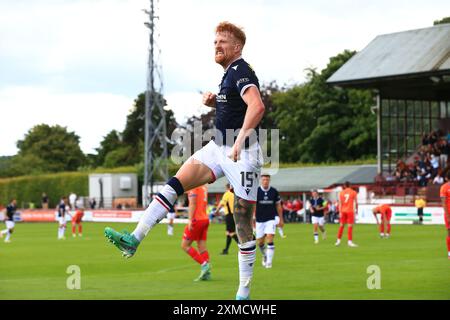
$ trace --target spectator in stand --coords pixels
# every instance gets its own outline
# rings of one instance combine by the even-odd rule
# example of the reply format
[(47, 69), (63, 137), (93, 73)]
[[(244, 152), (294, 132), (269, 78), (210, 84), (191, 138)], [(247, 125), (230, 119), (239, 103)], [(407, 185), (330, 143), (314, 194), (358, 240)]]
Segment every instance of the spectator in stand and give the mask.
[(95, 209), (96, 205), (96, 202), (95, 198), (91, 198), (89, 202), (89, 204), (91, 209)]
[(447, 167), (447, 163), (449, 158), (450, 152), (450, 145), (448, 141), (445, 138), (441, 140), (440, 149), (440, 166), (443, 170), (444, 169)]
[(428, 157), (431, 167), (431, 173), (430, 171), (431, 176), (430, 177), (432, 178), (436, 176), (438, 172), (439, 166), (439, 156), (433, 153), (429, 155), (429, 159)]
[(386, 180), (382, 173), (380, 173), (376, 175), (375, 179), (375, 183), (381, 183), (386, 181)]
[(289, 198), (285, 201), (287, 202), (283, 202), (283, 217), (284, 221), (289, 221), (290, 223), (290, 218), (292, 210), (293, 210), (293, 206), (291, 201)]
[(429, 139), (427, 134), (425, 133), (423, 133), (422, 136), (422, 146), (427, 146), (429, 143)]
[(437, 131), (431, 131), (429, 137), (429, 143), (430, 145), (434, 145), (438, 140), (438, 136)]
[(442, 169), (439, 169), (437, 174), (433, 180), (433, 184), (442, 185), (444, 182), (443, 174), (442, 173)]
[(299, 211), (302, 209), (303, 205), (301, 202), (302, 201), (297, 198), (295, 198), (292, 203), (292, 209), (291, 218), (290, 222), (296, 222), (297, 220)]

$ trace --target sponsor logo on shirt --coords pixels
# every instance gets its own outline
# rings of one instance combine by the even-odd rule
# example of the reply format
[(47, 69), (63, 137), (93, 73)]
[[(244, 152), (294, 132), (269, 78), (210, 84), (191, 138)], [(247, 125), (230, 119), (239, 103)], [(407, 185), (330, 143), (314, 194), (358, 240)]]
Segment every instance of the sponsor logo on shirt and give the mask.
[(220, 94), (216, 96), (216, 102), (227, 102), (227, 98), (225, 94)]
[(250, 81), (249, 78), (243, 78), (239, 79), (236, 83), (236, 86), (239, 86), (239, 84), (248, 82)]

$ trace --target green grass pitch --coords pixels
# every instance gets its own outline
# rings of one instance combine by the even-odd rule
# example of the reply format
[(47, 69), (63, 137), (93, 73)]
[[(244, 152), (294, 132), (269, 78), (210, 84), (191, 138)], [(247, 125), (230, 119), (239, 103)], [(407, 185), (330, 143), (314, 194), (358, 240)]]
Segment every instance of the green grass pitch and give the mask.
[[(193, 282), (200, 272), (199, 265), (180, 249), (180, 241), (184, 225), (175, 225), (175, 237), (166, 236), (166, 225), (157, 225), (143, 242), (134, 257), (128, 260), (122, 258), (118, 250), (106, 241), (103, 232), (105, 226), (132, 231), (135, 224), (103, 223), (84, 223), (84, 238), (71, 238), (70, 223), (66, 232), (67, 240), (57, 240), (57, 223), (18, 223), (10, 244), (0, 242), (0, 299), (201, 299), (234, 300), (238, 282), (237, 247), (233, 241), (229, 256), (219, 255), (225, 243), (224, 224), (212, 224), (209, 230), (208, 243), (212, 268), (212, 281)], [(264, 269), (261, 264), (261, 256), (258, 250), (251, 294), (252, 300), (265, 299), (281, 299), (294, 300), (319, 299), (450, 299), (450, 262), (447, 258), (445, 243), (446, 229), (442, 226), (392, 225), (392, 239), (379, 239), (375, 225), (355, 225), (354, 240), (358, 248), (346, 247), (346, 230), (341, 247), (334, 247), (337, 225), (326, 225), (328, 237), (317, 245), (313, 245), (312, 226), (308, 224), (287, 224), (284, 229), (288, 237), (282, 240), (278, 235), (275, 240), (276, 251), (272, 269)], [(70, 275), (66, 272), (69, 265), (78, 265), (81, 270), (81, 290), (68, 290), (65, 283)], [(378, 265), (381, 271), (381, 289), (367, 289), (367, 279), (371, 276), (366, 269), (371, 265)]]

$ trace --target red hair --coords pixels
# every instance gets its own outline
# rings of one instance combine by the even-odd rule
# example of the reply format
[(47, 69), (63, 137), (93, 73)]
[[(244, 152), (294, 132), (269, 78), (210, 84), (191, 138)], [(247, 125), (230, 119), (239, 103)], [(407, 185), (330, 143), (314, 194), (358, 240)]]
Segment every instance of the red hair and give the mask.
[(244, 32), (241, 27), (239, 27), (227, 21), (226, 21), (219, 23), (219, 24), (216, 28), (216, 33), (221, 32), (228, 32), (233, 35), (236, 40), (238, 40), (244, 47), (246, 40), (246, 36)]

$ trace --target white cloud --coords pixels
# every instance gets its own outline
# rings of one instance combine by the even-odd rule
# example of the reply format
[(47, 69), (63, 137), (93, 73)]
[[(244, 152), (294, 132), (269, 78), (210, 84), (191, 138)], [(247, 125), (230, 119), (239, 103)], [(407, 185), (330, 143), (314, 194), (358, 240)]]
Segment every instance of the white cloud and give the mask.
[(0, 127), (0, 155), (12, 155), (17, 153), (16, 142), (24, 137), (31, 127), (39, 124), (58, 125), (65, 126), (70, 131), (74, 131), (80, 138), (80, 145), (84, 153), (94, 153), (103, 137), (113, 129), (123, 131), (126, 121), (126, 117), (133, 104), (133, 99), (125, 96), (103, 93), (86, 94), (82, 93), (68, 94), (52, 92), (46, 88), (26, 87), (8, 87), (0, 90), (0, 106), (2, 117), (2, 123)]
[[(167, 107), (171, 109), (174, 113), (175, 118), (178, 123), (184, 123), (190, 116), (195, 115), (199, 116), (201, 114), (209, 112), (211, 109), (208, 107), (202, 105), (202, 96), (200, 93), (190, 92), (177, 92), (172, 94), (167, 94), (165, 97), (167, 101)], [(168, 135), (172, 134), (169, 131)]]

